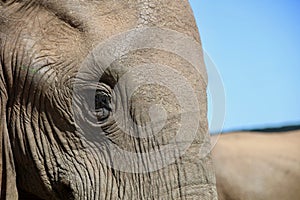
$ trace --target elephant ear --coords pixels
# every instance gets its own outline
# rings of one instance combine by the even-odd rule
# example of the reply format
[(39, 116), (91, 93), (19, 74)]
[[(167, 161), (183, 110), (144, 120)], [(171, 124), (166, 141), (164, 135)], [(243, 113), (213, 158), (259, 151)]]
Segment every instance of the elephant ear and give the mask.
[(4, 73), (4, 68), (0, 61), (0, 117), (0, 172), (0, 199), (11, 200), (18, 199), (18, 195), (16, 183), (16, 174), (14, 162), (11, 145), (7, 124), (6, 107), (8, 97), (7, 92), (5, 81)]

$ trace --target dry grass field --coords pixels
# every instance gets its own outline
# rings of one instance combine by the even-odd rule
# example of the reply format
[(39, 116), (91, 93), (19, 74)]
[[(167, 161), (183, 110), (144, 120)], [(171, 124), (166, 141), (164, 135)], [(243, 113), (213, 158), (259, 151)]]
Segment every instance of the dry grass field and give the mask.
[[(222, 134), (218, 139), (218, 141), (212, 152), (214, 160), (216, 173), (217, 185), (220, 200), (296, 200), (300, 200), (300, 130), (273, 133), (268, 130), (268, 133), (256, 132), (237, 132)], [(212, 138), (215, 139), (216, 135)]]

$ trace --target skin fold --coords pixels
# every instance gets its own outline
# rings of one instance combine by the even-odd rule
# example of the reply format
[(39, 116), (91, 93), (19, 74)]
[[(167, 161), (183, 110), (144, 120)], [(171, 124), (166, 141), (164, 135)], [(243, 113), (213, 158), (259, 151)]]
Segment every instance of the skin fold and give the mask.
[[(0, 151), (2, 156), (0, 162), (0, 184), (1, 188), (0, 199), (151, 199), (216, 199), (216, 189), (210, 154), (199, 158), (199, 149), (208, 139), (206, 108), (206, 81), (189, 62), (176, 54), (162, 49), (141, 48), (130, 51), (116, 59), (105, 69), (93, 59), (93, 63), (102, 74), (96, 85), (89, 85), (88, 77), (94, 73), (87, 74), (87, 80), (81, 80), (78, 74), (84, 62), (91, 55), (97, 57), (96, 47), (113, 36), (136, 28), (151, 27), (163, 28), (185, 35), (201, 47), (199, 35), (191, 9), (187, 0), (166, 0), (162, 1), (142, 0), (115, 1), (111, 0), (92, 1), (88, 0), (38, 0), (34, 1), (24, 0), (1, 0), (0, 5), (0, 116)], [(167, 87), (153, 84), (144, 85), (131, 95), (127, 94), (134, 82), (146, 79), (143, 75), (126, 77), (121, 83), (122, 76), (136, 67), (149, 63), (159, 63), (179, 72), (192, 87), (200, 109), (195, 136), (192, 141), (188, 140), (175, 141), (174, 145), (179, 146), (186, 143), (190, 144), (184, 153), (175, 160), (161, 168), (151, 171), (150, 166), (166, 162), (166, 157), (163, 153), (151, 161), (142, 157), (137, 161), (125, 156), (119, 159), (125, 170), (117, 170), (121, 167), (114, 162), (109, 143), (119, 147), (116, 156), (124, 150), (138, 154), (162, 148), (176, 133), (182, 125), (181, 105), (176, 97)], [(163, 105), (167, 120), (159, 133), (151, 137), (135, 137), (132, 135), (153, 135), (162, 116), (148, 114), (151, 105)], [(115, 110), (129, 110), (118, 120), (126, 122), (131, 119), (135, 125), (130, 128), (129, 134), (121, 128), (114, 118)], [(84, 90), (91, 87), (94, 92), (95, 111), (89, 111), (87, 100), (83, 98)], [(96, 116), (97, 122), (88, 122), (91, 112)], [(81, 125), (78, 121), (93, 127), (92, 131)], [(76, 83), (80, 83), (78, 88), (83, 90), (77, 93), (74, 89)], [(132, 164), (134, 171), (126, 171), (126, 166)], [(132, 43), (139, 45), (139, 41), (131, 40), (128, 45)], [(160, 80), (167, 79), (162, 75), (157, 75)], [(168, 155), (172, 156), (175, 152), (169, 151)], [(179, 89), (183, 86), (174, 84)], [(150, 126), (142, 127), (149, 122)], [(125, 42), (121, 48), (126, 47)]]
[(300, 195), (299, 184), (300, 186), (300, 145), (300, 130), (279, 133), (242, 132), (229, 133), (220, 136), (217, 143), (212, 152), (215, 167), (217, 184), (218, 195), (220, 200), (294, 200), (299, 199)]

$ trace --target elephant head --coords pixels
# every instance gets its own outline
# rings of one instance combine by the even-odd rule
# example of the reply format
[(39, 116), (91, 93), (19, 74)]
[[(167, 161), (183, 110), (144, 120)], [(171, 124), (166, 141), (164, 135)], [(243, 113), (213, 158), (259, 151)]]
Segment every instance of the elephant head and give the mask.
[(33, 198), (50, 199), (216, 199), (216, 193), (214, 175), (212, 171), (210, 154), (206, 151), (209, 146), (206, 112), (206, 77), (199, 35), (188, 0), (172, 0), (154, 1), (150, 0), (126, 1), (39, 0), (35, 1), (0, 0), (0, 70), (1, 150), (1, 199)]

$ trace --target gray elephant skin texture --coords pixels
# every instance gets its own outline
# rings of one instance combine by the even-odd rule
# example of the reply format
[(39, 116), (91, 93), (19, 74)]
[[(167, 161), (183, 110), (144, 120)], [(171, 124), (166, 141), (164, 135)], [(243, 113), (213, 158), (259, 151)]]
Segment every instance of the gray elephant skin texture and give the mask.
[(200, 39), (191, 8), (187, 0), (127, 0), (123, 1), (107, 0), (96, 1), (82, 0), (0, 0), (0, 7), (0, 140), (0, 171), (0, 198), (9, 200), (20, 199), (199, 199), (207, 200), (216, 199), (216, 185), (209, 150), (209, 137), (207, 125), (207, 108), (206, 91), (207, 81)]

